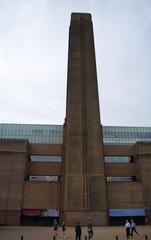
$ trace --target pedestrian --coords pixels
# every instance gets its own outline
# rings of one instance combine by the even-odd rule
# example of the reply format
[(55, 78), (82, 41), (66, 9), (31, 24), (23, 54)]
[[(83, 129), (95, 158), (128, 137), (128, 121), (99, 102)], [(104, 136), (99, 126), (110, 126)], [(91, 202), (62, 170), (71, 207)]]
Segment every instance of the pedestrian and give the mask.
[(57, 239), (56, 238), (58, 234), (58, 223), (56, 219), (55, 218), (53, 225), (54, 236), (53, 239)]
[(75, 226), (76, 240), (81, 240), (81, 236), (82, 232), (80, 222), (77, 222)]
[(127, 239), (129, 239), (131, 226), (129, 221), (128, 220), (127, 218), (126, 220), (125, 227), (126, 235)]
[(93, 234), (93, 225), (91, 221), (89, 221), (87, 225), (88, 237), (89, 240), (92, 240)]
[(62, 223), (62, 227), (63, 237), (66, 238), (66, 226), (64, 220)]
[(132, 218), (131, 220), (131, 225), (130, 223), (131, 227), (131, 236), (133, 239), (133, 232), (135, 232), (138, 236), (139, 234), (136, 230), (136, 224), (133, 220)]

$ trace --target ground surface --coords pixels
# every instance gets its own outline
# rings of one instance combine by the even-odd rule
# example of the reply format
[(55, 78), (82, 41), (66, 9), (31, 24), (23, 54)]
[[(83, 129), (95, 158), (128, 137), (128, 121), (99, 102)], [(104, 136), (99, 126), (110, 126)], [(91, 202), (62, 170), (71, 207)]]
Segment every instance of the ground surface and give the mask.
[[(23, 240), (52, 240), (53, 238), (53, 232), (52, 227), (0, 227), (0, 240), (21, 240), (21, 236), (23, 236)], [(116, 235), (118, 235), (118, 240), (122, 240), (126, 239), (125, 234), (124, 227), (118, 226), (114, 227), (94, 227), (94, 235), (93, 240), (116, 240)], [(145, 235), (148, 235), (148, 240), (151, 240), (151, 226), (137, 226), (137, 231), (138, 231), (140, 235), (138, 236), (134, 234), (134, 240), (145, 240)], [(66, 236), (66, 240), (75, 240), (75, 235), (74, 228), (72, 227), (67, 227)], [(85, 236), (87, 235), (87, 229), (86, 227), (82, 227), (82, 235), (81, 240), (85, 240)], [(58, 236), (56, 240), (64, 240), (62, 232), (60, 227), (58, 232)]]

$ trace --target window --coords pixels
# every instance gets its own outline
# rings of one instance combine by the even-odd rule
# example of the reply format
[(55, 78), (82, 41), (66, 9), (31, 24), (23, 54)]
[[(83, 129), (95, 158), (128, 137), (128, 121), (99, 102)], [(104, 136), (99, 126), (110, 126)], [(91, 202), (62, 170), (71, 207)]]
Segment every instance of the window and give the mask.
[(136, 181), (136, 176), (107, 176), (106, 178), (107, 182), (129, 182)]
[(59, 156), (54, 155), (50, 156), (51, 155), (30, 155), (30, 158), (31, 162), (62, 162), (62, 156), (61, 156), (57, 155)]
[(128, 163), (133, 162), (133, 156), (106, 156), (104, 157), (105, 163)]
[(43, 130), (37, 129), (33, 129), (32, 132), (33, 135), (42, 135), (43, 134)]
[(59, 176), (29, 176), (29, 181), (59, 181)]
[(151, 141), (151, 128), (149, 127), (126, 127), (122, 126), (124, 127), (117, 126), (119, 127), (111, 126), (103, 126), (103, 142), (106, 144), (133, 144), (139, 141), (139, 142), (146, 141), (148, 142)]

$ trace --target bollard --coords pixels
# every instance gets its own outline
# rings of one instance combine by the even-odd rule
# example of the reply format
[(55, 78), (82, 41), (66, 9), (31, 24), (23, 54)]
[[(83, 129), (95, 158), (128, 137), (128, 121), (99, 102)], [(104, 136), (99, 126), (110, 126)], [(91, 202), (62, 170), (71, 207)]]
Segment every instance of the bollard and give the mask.
[(23, 240), (23, 236), (21, 236), (21, 240)]
[(116, 235), (115, 238), (115, 240), (118, 240), (118, 235)]
[(148, 240), (148, 236), (146, 234), (145, 236), (145, 240)]
[(85, 236), (85, 240), (87, 240), (87, 236)]

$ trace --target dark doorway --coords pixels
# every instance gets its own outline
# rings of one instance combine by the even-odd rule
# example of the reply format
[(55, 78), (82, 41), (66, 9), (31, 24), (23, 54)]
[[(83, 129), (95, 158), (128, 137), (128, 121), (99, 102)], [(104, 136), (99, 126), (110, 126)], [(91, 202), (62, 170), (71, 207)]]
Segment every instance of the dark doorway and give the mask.
[(126, 219), (131, 220), (129, 219), (133, 218), (137, 226), (138, 225), (144, 225), (145, 223), (145, 217), (143, 216), (138, 216), (132, 217), (134, 216), (129, 217), (125, 217), (125, 216), (123, 217), (109, 217), (109, 224), (112, 226), (120, 226), (120, 225), (124, 226), (125, 224)]
[(59, 218), (57, 217), (48, 217), (32, 216), (28, 216), (22, 215), (21, 218), (20, 224), (23, 226), (52, 226), (54, 221), (55, 218), (59, 223)]

